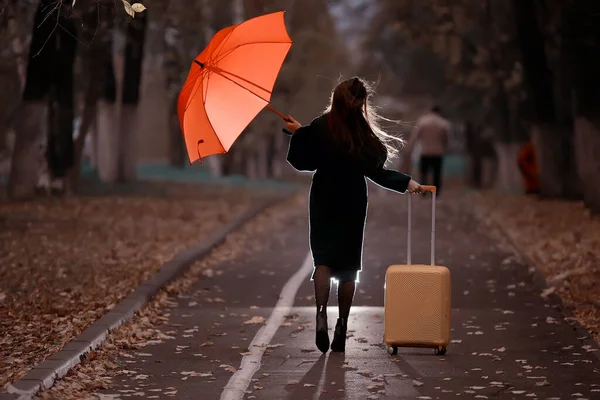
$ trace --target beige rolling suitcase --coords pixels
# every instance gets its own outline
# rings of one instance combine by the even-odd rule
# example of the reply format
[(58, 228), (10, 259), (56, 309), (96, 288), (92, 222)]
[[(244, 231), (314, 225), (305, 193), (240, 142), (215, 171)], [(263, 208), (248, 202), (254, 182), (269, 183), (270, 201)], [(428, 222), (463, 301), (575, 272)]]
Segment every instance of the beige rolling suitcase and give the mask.
[(397, 354), (399, 347), (434, 347), (436, 355), (444, 355), (450, 340), (451, 288), (450, 271), (445, 267), (435, 265), (435, 212), (436, 188), (432, 186), (422, 186), (427, 191), (432, 193), (431, 265), (411, 265), (412, 203), (412, 196), (408, 195), (408, 230), (407, 265), (392, 265), (387, 269), (385, 281), (385, 302), (384, 341), (387, 345), (389, 354)]

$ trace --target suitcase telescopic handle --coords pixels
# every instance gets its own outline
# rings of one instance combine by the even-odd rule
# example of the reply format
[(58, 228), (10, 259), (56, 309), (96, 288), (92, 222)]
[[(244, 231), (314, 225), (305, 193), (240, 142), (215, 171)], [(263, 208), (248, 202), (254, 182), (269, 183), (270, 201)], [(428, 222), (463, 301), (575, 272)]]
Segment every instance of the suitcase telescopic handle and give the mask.
[[(431, 254), (431, 266), (435, 265), (435, 220), (436, 200), (436, 196), (437, 188), (434, 186), (422, 186), (422, 189), (427, 192), (432, 192), (432, 211), (431, 234), (431, 240), (430, 244)], [(407, 265), (411, 265), (412, 261), (411, 257), (412, 249), (412, 196), (408, 195), (408, 224), (407, 247)]]

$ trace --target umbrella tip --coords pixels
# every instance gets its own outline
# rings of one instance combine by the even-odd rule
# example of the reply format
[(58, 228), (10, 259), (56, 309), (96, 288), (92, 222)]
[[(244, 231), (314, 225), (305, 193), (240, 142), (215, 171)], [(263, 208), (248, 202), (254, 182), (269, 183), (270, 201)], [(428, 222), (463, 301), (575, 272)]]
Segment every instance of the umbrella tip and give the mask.
[(201, 68), (204, 68), (205, 64), (204, 66), (204, 63), (202, 63), (194, 59), (194, 63), (198, 64)]

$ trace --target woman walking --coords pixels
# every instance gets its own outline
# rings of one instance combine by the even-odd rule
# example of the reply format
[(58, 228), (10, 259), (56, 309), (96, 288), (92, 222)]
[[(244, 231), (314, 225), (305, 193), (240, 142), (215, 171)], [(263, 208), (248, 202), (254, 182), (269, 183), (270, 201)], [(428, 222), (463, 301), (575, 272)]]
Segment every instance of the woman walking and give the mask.
[(303, 126), (291, 117), (286, 122), (287, 128), (293, 132), (286, 160), (298, 171), (316, 171), (313, 175), (309, 202), (310, 242), (315, 268), (311, 278), (314, 282), (317, 311), (316, 320), (316, 347), (325, 354), (330, 348), (327, 320), (327, 306), (332, 278), (338, 281), (338, 295), (339, 315), (331, 344), (331, 351), (344, 353), (348, 318), (362, 261), (363, 236), (367, 207), (367, 190), (366, 177), (381, 186), (398, 193), (419, 193), (423, 191), (420, 185), (405, 174), (384, 168), (385, 161), (398, 153), (392, 145), (392, 141), (404, 142), (385, 133), (380, 126), (380, 122), (385, 120), (370, 106), (371, 88), (361, 79), (356, 77), (339, 83), (332, 94), (330, 103), (323, 115), (316, 118), (308, 125)]

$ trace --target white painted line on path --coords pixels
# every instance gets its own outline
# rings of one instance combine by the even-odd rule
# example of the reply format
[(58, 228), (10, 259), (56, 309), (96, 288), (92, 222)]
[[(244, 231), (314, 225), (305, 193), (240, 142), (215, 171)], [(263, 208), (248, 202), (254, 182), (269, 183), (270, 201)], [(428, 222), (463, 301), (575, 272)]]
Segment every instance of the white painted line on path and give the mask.
[(309, 276), (313, 268), (313, 262), (311, 253), (309, 252), (302, 266), (285, 284), (280, 294), (279, 299), (265, 325), (257, 332), (249, 346), (249, 354), (243, 356), (240, 367), (229, 380), (221, 395), (220, 400), (238, 400), (242, 399), (255, 373), (260, 369), (262, 357), (274, 335), (284, 321), (285, 316), (291, 313), (296, 294), (303, 281)]

